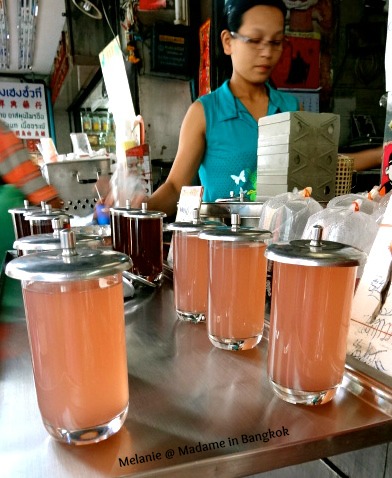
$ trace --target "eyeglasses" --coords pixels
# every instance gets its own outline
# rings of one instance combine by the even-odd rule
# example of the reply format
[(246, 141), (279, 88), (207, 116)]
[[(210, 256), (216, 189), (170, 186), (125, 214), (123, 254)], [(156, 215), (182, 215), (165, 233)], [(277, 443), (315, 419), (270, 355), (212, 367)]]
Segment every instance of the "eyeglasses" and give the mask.
[(261, 38), (251, 38), (240, 34), (236, 32), (230, 32), (231, 38), (238, 39), (247, 45), (254, 49), (258, 49), (263, 50), (269, 48), (274, 51), (279, 51), (283, 48), (284, 39), (281, 39), (268, 41)]

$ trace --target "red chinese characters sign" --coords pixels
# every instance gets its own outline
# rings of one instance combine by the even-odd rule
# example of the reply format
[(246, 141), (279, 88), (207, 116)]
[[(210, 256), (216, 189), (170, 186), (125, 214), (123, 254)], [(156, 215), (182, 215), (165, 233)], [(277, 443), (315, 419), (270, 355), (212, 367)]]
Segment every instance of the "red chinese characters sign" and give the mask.
[(49, 137), (49, 129), (47, 109), (45, 92), (45, 88), (43, 84), (30, 83), (0, 82), (0, 119), (7, 123), (19, 138), (27, 140), (38, 140), (42, 137)]
[(199, 32), (200, 52), (199, 75), (199, 96), (202, 96), (211, 92), (210, 77), (210, 37), (211, 21), (209, 18), (200, 28)]

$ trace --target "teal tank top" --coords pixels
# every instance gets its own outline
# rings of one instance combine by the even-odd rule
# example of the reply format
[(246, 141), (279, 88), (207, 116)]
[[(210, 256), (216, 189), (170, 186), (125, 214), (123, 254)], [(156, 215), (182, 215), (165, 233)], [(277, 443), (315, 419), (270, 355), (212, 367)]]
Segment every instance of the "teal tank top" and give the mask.
[[(244, 106), (240, 100), (233, 96), (229, 87), (229, 79), (213, 92), (198, 99), (203, 105), (206, 122), (206, 147), (203, 159), (199, 168), (199, 175), (201, 183), (204, 187), (203, 202), (213, 202), (218, 199), (228, 198), (232, 195), (237, 196), (242, 192), (247, 200), (256, 200), (257, 163), (258, 123)], [(267, 115), (299, 110), (299, 103), (296, 97), (288, 93), (276, 90), (266, 84), (269, 96), (269, 102)]]

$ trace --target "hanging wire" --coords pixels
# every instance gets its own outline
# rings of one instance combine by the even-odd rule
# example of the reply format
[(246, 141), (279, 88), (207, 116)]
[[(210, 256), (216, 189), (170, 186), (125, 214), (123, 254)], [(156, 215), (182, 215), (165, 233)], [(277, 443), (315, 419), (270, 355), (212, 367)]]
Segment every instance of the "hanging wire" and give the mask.
[(117, 32), (116, 34), (113, 29), (110, 21), (105, 7), (104, 2), (105, 1), (101, 0), (101, 3), (103, 12), (105, 19), (114, 38), (117, 36)]
[(127, 61), (127, 57), (125, 53), (123, 52), (119, 38), (119, 34), (114, 31), (110, 22), (103, 0), (101, 0), (102, 10), (106, 21), (108, 25), (113, 37), (117, 42), (121, 52), (125, 60)]

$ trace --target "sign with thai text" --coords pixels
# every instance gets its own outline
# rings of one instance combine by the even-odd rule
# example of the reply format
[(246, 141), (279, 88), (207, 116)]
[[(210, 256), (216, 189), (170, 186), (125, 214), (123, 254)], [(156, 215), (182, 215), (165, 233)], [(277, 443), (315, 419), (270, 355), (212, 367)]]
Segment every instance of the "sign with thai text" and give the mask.
[(0, 119), (4, 121), (14, 132), (19, 138), (28, 140), (33, 139), (39, 140), (42, 137), (49, 137), (49, 126), (45, 90), (44, 84), (32, 83), (8, 82), (0, 82)]
[(151, 71), (158, 73), (165, 73), (188, 77), (190, 74), (190, 32), (189, 27), (181, 25), (160, 24), (156, 23), (153, 28), (151, 64)]

